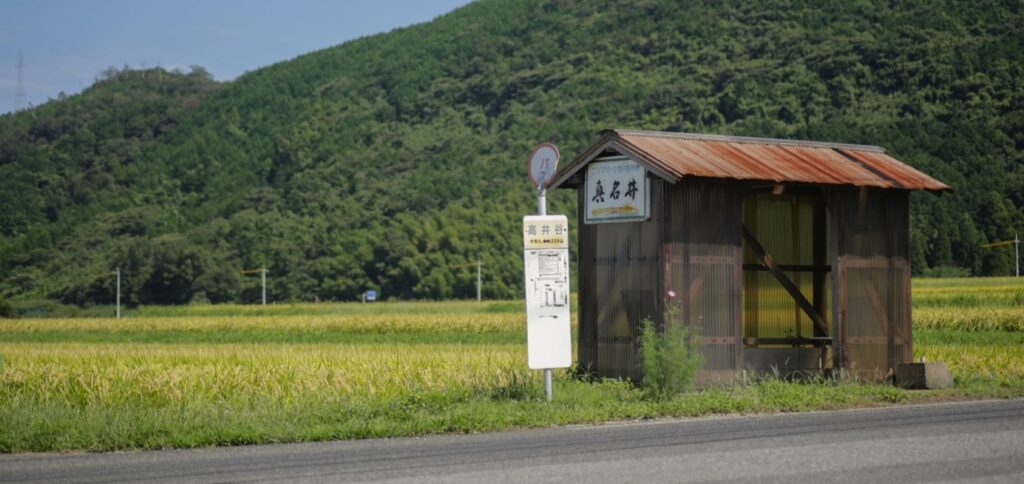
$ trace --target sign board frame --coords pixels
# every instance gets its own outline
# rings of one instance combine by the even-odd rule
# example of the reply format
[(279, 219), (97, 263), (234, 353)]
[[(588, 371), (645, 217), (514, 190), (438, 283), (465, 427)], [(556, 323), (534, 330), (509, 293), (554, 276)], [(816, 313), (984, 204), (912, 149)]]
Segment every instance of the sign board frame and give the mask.
[(524, 283), (526, 298), (528, 365), (532, 369), (568, 368), (572, 361), (571, 325), (568, 242), (569, 238), (567, 217), (563, 215), (536, 215), (523, 217), (524, 255)]
[(650, 185), (646, 167), (626, 157), (613, 157), (594, 161), (587, 166), (584, 206), (584, 220), (585, 224), (632, 222), (646, 221), (650, 215)]

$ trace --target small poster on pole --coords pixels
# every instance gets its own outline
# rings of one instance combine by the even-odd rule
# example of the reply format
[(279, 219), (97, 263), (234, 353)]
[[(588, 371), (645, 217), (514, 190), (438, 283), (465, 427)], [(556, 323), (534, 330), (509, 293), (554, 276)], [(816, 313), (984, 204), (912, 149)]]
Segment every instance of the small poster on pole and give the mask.
[(565, 368), (571, 366), (571, 336), (569, 300), (570, 296), (569, 276), (568, 223), (564, 215), (525, 216), (523, 222), (525, 282), (527, 325), (528, 365), (531, 369)]

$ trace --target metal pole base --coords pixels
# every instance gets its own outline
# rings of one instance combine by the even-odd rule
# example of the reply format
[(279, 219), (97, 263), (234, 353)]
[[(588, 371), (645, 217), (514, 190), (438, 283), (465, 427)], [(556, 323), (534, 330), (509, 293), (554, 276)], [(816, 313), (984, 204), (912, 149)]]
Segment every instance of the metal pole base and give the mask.
[(552, 381), (552, 369), (544, 369), (544, 385), (546, 397), (547, 401), (552, 401), (553, 394)]

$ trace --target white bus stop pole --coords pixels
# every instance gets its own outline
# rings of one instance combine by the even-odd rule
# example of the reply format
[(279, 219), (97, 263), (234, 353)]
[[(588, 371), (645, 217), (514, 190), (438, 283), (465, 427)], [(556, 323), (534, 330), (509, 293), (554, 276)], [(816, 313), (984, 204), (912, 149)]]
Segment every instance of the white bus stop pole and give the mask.
[[(547, 401), (551, 401), (553, 397), (552, 370), (550, 369), (544, 369), (543, 372), (544, 384), (544, 388)], [(538, 215), (547, 215), (546, 206), (546, 188), (544, 188), (543, 181), (538, 189)]]

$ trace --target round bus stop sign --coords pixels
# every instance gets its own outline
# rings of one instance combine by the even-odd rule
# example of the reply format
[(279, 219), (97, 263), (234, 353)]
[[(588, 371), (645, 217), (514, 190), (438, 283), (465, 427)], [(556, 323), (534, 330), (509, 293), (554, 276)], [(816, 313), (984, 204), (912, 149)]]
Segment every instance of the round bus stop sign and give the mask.
[(548, 143), (543, 143), (536, 146), (530, 156), (528, 168), (528, 175), (530, 180), (539, 188), (544, 188), (546, 183), (555, 173), (559, 159), (559, 153), (557, 148), (554, 144)]

